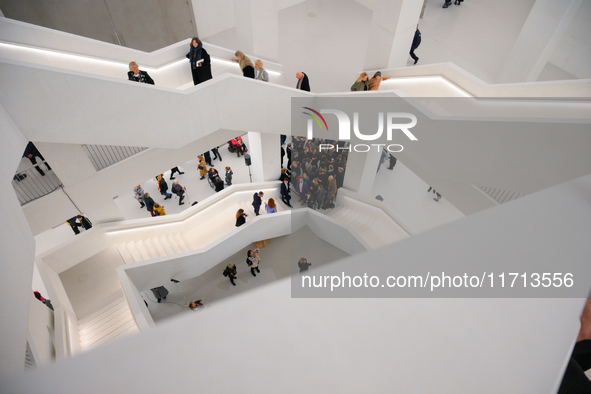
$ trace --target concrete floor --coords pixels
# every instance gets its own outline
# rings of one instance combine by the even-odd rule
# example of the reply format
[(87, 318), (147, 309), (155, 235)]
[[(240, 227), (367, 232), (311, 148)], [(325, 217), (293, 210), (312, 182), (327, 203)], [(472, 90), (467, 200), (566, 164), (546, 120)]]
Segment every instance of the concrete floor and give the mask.
[[(256, 247), (252, 245), (242, 250), (214, 267), (202, 275), (179, 283), (179, 287), (184, 293), (188, 302), (198, 299), (202, 299), (206, 308), (211, 307), (221, 300), (239, 295), (289, 276), (293, 272), (297, 272), (297, 262), (301, 257), (305, 257), (313, 263), (311, 269), (348, 256), (348, 254), (317, 237), (307, 226), (290, 235), (272, 239), (270, 244), (261, 250), (259, 254), (261, 262), (257, 276), (253, 277), (245, 262), (247, 250)], [(189, 313), (198, 313), (200, 309), (191, 311), (186, 305), (185, 299), (175, 284), (171, 283), (165, 286), (170, 292), (166, 300), (158, 304), (151, 292), (142, 292), (142, 296), (148, 303), (150, 312), (156, 324), (170, 318)], [(236, 286), (232, 286), (228, 278), (221, 274), (229, 262), (236, 264), (238, 273), (235, 280)], [(306, 250), (306, 256), (301, 255), (302, 248)]]

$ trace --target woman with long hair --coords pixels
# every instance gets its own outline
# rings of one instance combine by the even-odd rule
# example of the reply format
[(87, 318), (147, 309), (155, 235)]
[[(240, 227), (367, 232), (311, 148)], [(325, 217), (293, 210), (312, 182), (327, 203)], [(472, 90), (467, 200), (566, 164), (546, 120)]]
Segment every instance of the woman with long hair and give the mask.
[(365, 91), (369, 90), (368, 74), (366, 72), (362, 72), (360, 76), (351, 87), (351, 91)]
[(207, 52), (203, 47), (201, 40), (197, 37), (193, 37), (191, 41), (189, 53), (186, 56), (190, 61), (192, 76), (194, 85), (196, 85), (207, 80), (212, 79), (211, 68), (211, 62), (210, 57)]
[(269, 198), (268, 203), (265, 203), (265, 205), (266, 213), (268, 214), (277, 212), (277, 207), (273, 198)]
[(254, 80), (255, 76), (255, 73), (253, 64), (249, 58), (241, 51), (237, 50), (235, 53), (236, 58), (231, 60), (234, 62), (238, 62), (241, 69), (244, 77), (253, 78)]
[(246, 219), (247, 215), (245, 214), (244, 209), (239, 209), (236, 214), (236, 222), (235, 226), (238, 227), (246, 223)]

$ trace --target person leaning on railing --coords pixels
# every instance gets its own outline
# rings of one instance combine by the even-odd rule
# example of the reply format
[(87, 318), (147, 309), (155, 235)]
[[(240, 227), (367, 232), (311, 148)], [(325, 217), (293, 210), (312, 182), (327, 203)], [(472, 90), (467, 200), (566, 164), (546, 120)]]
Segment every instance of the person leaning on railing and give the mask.
[(254, 67), (251, 61), (242, 51), (239, 50), (235, 52), (236, 59), (232, 58), (232, 62), (238, 62), (244, 77), (253, 78), (254, 80), (255, 76)]
[(137, 82), (150, 84), (154, 85), (154, 80), (149, 76), (147, 72), (143, 71), (140, 71), (139, 68), (138, 64), (134, 61), (133, 61), (129, 63), (129, 67), (130, 71), (128, 73), (128, 79), (131, 81), (135, 81)]
[[(37, 164), (36, 157), (39, 157), (42, 161), (46, 161), (45, 160), (41, 154), (32, 142), (29, 142), (23, 154), (23, 157), (25, 157), (29, 159), (33, 165)], [(39, 166), (35, 166), (35, 168), (42, 176), (46, 176), (43, 170), (41, 170)], [(48, 171), (52, 170), (51, 169), (50, 165), (47, 163), (45, 163), (46, 166)]]
[(351, 87), (351, 91), (365, 91), (369, 90), (368, 74), (366, 72), (362, 72), (360, 76), (356, 81)]

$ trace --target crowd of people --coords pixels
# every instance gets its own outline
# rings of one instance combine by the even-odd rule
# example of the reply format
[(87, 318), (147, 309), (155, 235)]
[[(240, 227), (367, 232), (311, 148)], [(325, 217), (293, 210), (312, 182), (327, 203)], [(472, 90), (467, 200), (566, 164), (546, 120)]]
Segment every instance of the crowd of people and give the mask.
[[(221, 162), (222, 158), (218, 146), (211, 149), (214, 158), (212, 158), (209, 150), (198, 156), (198, 164), (197, 168), (200, 174), (200, 180), (209, 179), (214, 190), (218, 192), (223, 190), (225, 186), (231, 186), (233, 174), (232, 168), (226, 165), (223, 181), (217, 169), (214, 168), (213, 161), (217, 159)], [(185, 205), (184, 201), (187, 196), (186, 187), (181, 185), (178, 180), (173, 176), (176, 174), (181, 175), (185, 174), (177, 166), (171, 169), (170, 178), (173, 182), (169, 193), (169, 186), (163, 174), (156, 176), (158, 191), (163, 197), (164, 201), (172, 198), (173, 194), (177, 196), (179, 205)], [(145, 192), (141, 185), (137, 185), (134, 189), (134, 197), (139, 203), (141, 208), (145, 207), (152, 217), (166, 215), (164, 206), (153, 199), (150, 194)], [(241, 137), (239, 136), (228, 142), (228, 148), (230, 152), (238, 151), (238, 155), (243, 154), (248, 150)], [(196, 205), (195, 201), (192, 205)]]
[[(189, 61), (193, 82), (195, 86), (210, 79), (212, 79), (211, 60), (210, 56), (205, 49), (201, 40), (197, 37), (193, 37), (190, 44), (190, 49), (186, 56)], [(269, 82), (269, 73), (264, 69), (262, 59), (257, 59), (253, 64), (249, 57), (245, 55), (242, 51), (237, 50), (231, 60), (233, 62), (238, 63), (243, 76), (249, 78), (265, 82)], [(382, 76), (381, 72), (377, 70), (371, 79), (366, 72), (362, 72), (360, 76), (351, 87), (351, 91), (358, 91), (379, 90), (381, 82), (390, 79)], [(155, 85), (154, 80), (150, 77), (146, 71), (139, 70), (138, 64), (133, 60), (129, 65), (128, 80)], [(296, 89), (311, 92), (310, 85), (308, 76), (303, 71), (297, 71), (296, 76), (297, 81)], [(419, 59), (414, 52), (421, 43), (421, 34), (417, 26), (411, 46), (410, 53), (415, 65)], [(444, 9), (452, 2), (445, 2)], [(456, 4), (461, 4), (456, 0)]]
[[(334, 208), (334, 202), (338, 189), (343, 186), (348, 154), (348, 150), (342, 149), (347, 146), (347, 142), (316, 138), (308, 140), (304, 137), (294, 137), (291, 143), (287, 143), (285, 150), (282, 146), (282, 152), (287, 152), (288, 161), (281, 178), (286, 186), (290, 181), (302, 207), (306, 205), (313, 210)], [(320, 144), (331, 144), (333, 148), (320, 152)]]

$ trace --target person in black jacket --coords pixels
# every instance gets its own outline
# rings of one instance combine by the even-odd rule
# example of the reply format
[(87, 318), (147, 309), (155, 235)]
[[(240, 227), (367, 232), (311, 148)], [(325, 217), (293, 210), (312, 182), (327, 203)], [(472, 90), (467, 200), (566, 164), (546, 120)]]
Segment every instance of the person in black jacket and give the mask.
[(92, 228), (92, 224), (89, 219), (81, 215), (78, 215), (74, 217), (67, 220), (68, 225), (70, 225), (76, 235), (80, 233), (78, 227), (82, 227), (86, 230), (88, 230)]
[(176, 194), (179, 198), (179, 205), (183, 205), (185, 203), (181, 201), (184, 199), (184, 195), (186, 188), (187, 187), (183, 187), (180, 185), (178, 180), (174, 180), (173, 187), (172, 185), (171, 191)]
[(158, 187), (160, 191), (161, 195), (165, 196), (164, 200), (170, 199), (172, 196), (172, 194), (167, 192), (168, 190), (168, 185), (165, 180), (163, 176), (163, 174), (161, 174), (157, 176), (158, 183)]
[(421, 42), (421, 34), (419, 30), (417, 24), (417, 26), (413, 40), (410, 51), (410, 55), (414, 60), (414, 64), (418, 63), (419, 58), (414, 54), (414, 50), (418, 48)]
[(260, 207), (262, 203), (262, 198), (264, 195), (265, 194), (261, 191), (258, 193), (255, 192), (253, 196), (253, 200), (252, 205), (253, 205), (256, 216), (260, 215), (259, 214)]
[(296, 77), (298, 80), (298, 82), (296, 86), (296, 89), (302, 90), (310, 92), (310, 88), (308, 76), (304, 73), (300, 71), (296, 73)]
[(193, 37), (190, 46), (190, 51), (186, 56), (190, 62), (193, 81), (195, 86), (212, 78), (211, 65), (210, 57), (207, 52), (203, 47), (201, 40), (197, 37)]
[[(29, 142), (23, 154), (23, 157), (25, 157), (29, 159), (33, 165), (37, 164), (36, 157), (39, 157), (42, 161), (46, 161), (43, 157), (32, 142)], [(39, 166), (35, 166), (35, 168), (42, 176), (46, 176), (43, 170), (41, 170)], [(51, 168), (48, 163), (45, 163), (47, 170), (51, 170)]]
[(228, 265), (223, 272), (223, 275), (229, 278), (233, 286), (236, 286), (234, 280), (237, 274), (237, 270), (235, 265), (233, 263), (229, 263)]
[(247, 215), (245, 214), (244, 209), (239, 209), (236, 214), (236, 222), (235, 226), (238, 227), (246, 223), (246, 219)]
[(154, 205), (155, 203), (153, 199), (151, 198), (149, 193), (145, 193), (143, 199), (146, 206), (147, 211), (150, 212), (151, 216), (155, 216), (154, 209)]
[(284, 181), (281, 185), (281, 194), (282, 200), (285, 204), (291, 208), (290, 201), (291, 197), (289, 193), (290, 191), (289, 181), (288, 179), (284, 179)]
[(139, 68), (138, 64), (134, 61), (133, 61), (129, 63), (129, 67), (130, 71), (128, 73), (128, 80), (133, 81), (150, 84), (154, 85), (154, 80), (149, 76), (147, 72), (143, 71), (140, 71)]

